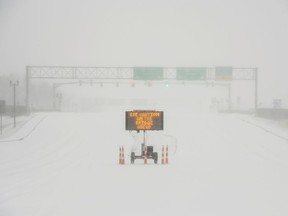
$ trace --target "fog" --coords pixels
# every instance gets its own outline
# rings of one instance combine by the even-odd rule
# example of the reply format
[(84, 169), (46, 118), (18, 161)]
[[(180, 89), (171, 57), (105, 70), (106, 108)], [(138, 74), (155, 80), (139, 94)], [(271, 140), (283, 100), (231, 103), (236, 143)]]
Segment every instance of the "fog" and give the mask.
[[(258, 68), (259, 80), (259, 104), (263, 107), (273, 107), (273, 99), (281, 99), (283, 108), (288, 106), (287, 87), (286, 81), (288, 68), (286, 59), (288, 47), (288, 4), (286, 0), (266, 1), (255, 0), (233, 1), (224, 0), (212, 1), (193, 0), (167, 1), (162, 0), (152, 1), (135, 1), (131, 0), (115, 1), (111, 0), (101, 1), (53, 0), (49, 1), (39, 0), (14, 1), (0, 0), (0, 78), (13, 75), (10, 79), (21, 79), (19, 91), (24, 93), (26, 66), (89, 66), (124, 67), (145, 66), (174, 67), (214, 67), (218, 66), (247, 67)], [(11, 89), (8, 84), (7, 88), (1, 89), (0, 97), (7, 100), (11, 105)], [(75, 86), (75, 88), (67, 87), (62, 88), (68, 98), (69, 90), (72, 96), (76, 93), (84, 92)], [(251, 95), (241, 97), (252, 98), (254, 94), (253, 89), (245, 87), (246, 83), (238, 90), (248, 91)], [(100, 91), (104, 94), (97, 96), (104, 98), (109, 95), (110, 91)], [(25, 104), (24, 94), (19, 100), (18, 104)], [(123, 95), (114, 97), (124, 98), (128, 96), (123, 91)], [(33, 81), (32, 85), (42, 85), (37, 81)], [(37, 89), (38, 98), (41, 91)]]
[[(140, 215), (178, 215), (227, 216), (236, 215), (287, 216), (288, 148), (288, 87), (287, 83), (288, 73), (288, 0), (68, 0), (0, 0), (0, 215), (9, 216)], [(156, 79), (142, 78), (148, 75), (157, 75)], [(126, 70), (127, 74), (123, 75), (121, 70)]]

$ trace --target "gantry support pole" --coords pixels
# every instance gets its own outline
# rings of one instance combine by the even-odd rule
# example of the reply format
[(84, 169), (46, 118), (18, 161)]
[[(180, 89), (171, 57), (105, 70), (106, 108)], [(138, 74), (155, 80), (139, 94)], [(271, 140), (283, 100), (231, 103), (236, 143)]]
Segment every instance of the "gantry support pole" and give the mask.
[(30, 113), (30, 107), (29, 102), (30, 104), (30, 97), (29, 99), (30, 94), (29, 89), (30, 81), (29, 83), (30, 75), (30, 70), (29, 66), (26, 66), (26, 102), (25, 100), (26, 106), (26, 110), (27, 114)]
[(258, 104), (258, 68), (255, 68), (254, 74), (255, 84), (255, 97), (254, 95), (255, 100), (254, 105), (255, 109), (255, 113), (257, 116)]

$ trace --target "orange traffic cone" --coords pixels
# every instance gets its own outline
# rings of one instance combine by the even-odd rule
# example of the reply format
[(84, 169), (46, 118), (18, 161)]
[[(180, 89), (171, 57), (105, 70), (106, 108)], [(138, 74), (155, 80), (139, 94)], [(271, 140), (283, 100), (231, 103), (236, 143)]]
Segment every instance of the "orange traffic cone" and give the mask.
[(161, 163), (164, 164), (164, 145), (162, 145), (162, 159)]
[(122, 164), (122, 149), (120, 145), (119, 148), (119, 164)]
[(147, 164), (147, 148), (145, 144), (144, 160), (144, 164)]
[(168, 145), (166, 145), (166, 159), (165, 163), (168, 164)]
[(122, 146), (122, 163), (124, 166), (125, 162), (125, 157), (124, 150), (124, 146)]

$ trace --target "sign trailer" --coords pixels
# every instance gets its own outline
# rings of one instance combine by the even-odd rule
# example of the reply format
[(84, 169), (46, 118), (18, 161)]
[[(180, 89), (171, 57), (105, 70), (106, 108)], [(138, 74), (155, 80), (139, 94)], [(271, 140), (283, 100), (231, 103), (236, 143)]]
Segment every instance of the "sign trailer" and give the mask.
[(145, 137), (147, 129), (148, 130), (163, 130), (164, 128), (164, 115), (163, 111), (138, 110), (134, 110), (136, 111), (126, 111), (126, 130), (130, 130), (129, 131), (133, 130), (139, 132), (139, 131), (143, 131), (143, 143), (140, 145), (142, 146), (141, 151), (141, 155), (135, 155), (135, 152), (131, 152), (131, 163), (134, 164), (135, 159), (144, 159), (144, 161), (148, 159), (153, 159), (155, 164), (159, 163), (158, 162), (158, 154), (157, 152), (153, 152), (153, 146), (147, 146), (146, 148), (146, 141)]

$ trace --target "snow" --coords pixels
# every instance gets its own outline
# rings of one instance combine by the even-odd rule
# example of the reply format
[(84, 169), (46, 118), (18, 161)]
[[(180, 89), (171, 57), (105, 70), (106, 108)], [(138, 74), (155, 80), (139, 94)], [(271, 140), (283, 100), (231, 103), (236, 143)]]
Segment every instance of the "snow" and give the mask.
[(16, 116), (15, 120), (16, 122), (16, 128), (14, 128), (14, 117), (12, 116), (0, 116), (0, 128), (2, 123), (2, 135), (0, 132), (0, 139), (2, 139), (7, 136), (7, 137), (12, 135), (13, 134), (20, 128), (30, 119), (34, 117), (35, 116), (34, 114), (30, 116)]
[[(224, 216), (239, 215), (288, 215), (288, 187), (288, 145), (287, 140), (280, 138), (277, 134), (288, 137), (283, 128), (273, 127), (273, 133), (267, 132), (273, 126), (252, 116), (231, 114), (203, 113), (199, 112), (191, 113), (165, 109), (164, 132), (148, 132), (148, 144), (153, 144), (160, 155), (162, 144), (169, 144), (169, 165), (154, 165), (152, 160), (145, 166), (141, 160), (130, 166), (129, 154), (131, 149), (140, 144), (143, 134), (125, 132), (125, 115), (123, 111), (110, 110), (106, 112), (92, 113), (45, 113), (37, 114), (12, 135), (0, 139), (0, 215), (11, 216), (34, 216), (51, 215), (55, 216), (98, 215), (191, 215), (203, 216), (218, 215)], [(125, 145), (126, 165), (118, 165), (119, 145)]]

